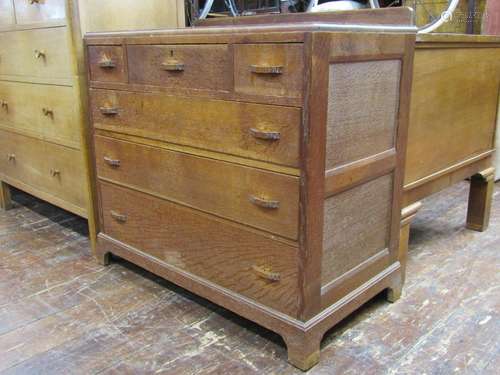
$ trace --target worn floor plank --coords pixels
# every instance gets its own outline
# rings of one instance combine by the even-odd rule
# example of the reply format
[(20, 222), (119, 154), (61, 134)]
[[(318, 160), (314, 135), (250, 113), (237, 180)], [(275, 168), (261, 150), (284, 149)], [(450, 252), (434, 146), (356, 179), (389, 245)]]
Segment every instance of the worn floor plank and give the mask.
[[(298, 374), (302, 373), (287, 364), (285, 347), (279, 336), (198, 297), (129, 263), (118, 259), (109, 267), (101, 267), (91, 258), (84, 220), (17, 191), (15, 209), (0, 213), (0, 374)], [(470, 232), (464, 228), (468, 186), (465, 182), (425, 201), (412, 229), (407, 282), (403, 298), (395, 304), (388, 304), (380, 295), (326, 334), (322, 344), (321, 362), (310, 374), (496, 374), (500, 363), (500, 202), (500, 185), (496, 186), (490, 229), (484, 233)]]

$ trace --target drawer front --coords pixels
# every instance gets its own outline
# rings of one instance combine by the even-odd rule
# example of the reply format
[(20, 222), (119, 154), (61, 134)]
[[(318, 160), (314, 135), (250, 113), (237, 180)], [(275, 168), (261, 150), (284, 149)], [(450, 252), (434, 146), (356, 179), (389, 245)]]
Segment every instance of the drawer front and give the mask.
[(297, 98), (302, 98), (304, 70), (303, 51), (303, 44), (243, 44), (234, 46), (234, 90), (238, 93), (252, 95)]
[(12, 0), (0, 0), (0, 28), (3, 26), (7, 26), (11, 25), (15, 23), (14, 12), (14, 10)]
[(298, 178), (265, 171), (152, 147), (96, 136), (95, 141), (97, 173), (99, 177), (118, 182), (136, 188), (157, 194), (168, 199), (226, 218), (293, 239), (297, 239), (298, 221), (299, 183)]
[(0, 130), (0, 172), (21, 182), (82, 208), (86, 208), (84, 166), (82, 152), (29, 137)]
[(80, 146), (80, 132), (77, 114), (78, 108), (77, 99), (72, 87), (11, 82), (0, 82), (0, 125), (26, 131), (51, 140), (76, 147)]
[(72, 77), (71, 61), (69, 51), (67, 47), (67, 27), (55, 27), (57, 28), (37, 29), (0, 33), (0, 45), (5, 48), (0, 61), (0, 75), (17, 75), (44, 78), (58, 78), (67, 79)]
[(297, 316), (298, 265), (297, 258), (297, 248), (269, 238), (251, 231), (243, 230), (205, 214), (142, 193), (101, 182), (100, 187), (101, 206), (103, 222), (102, 229), (110, 237), (134, 247), (164, 262), (203, 278), (292, 316)]
[(130, 45), (127, 48), (130, 83), (139, 84), (157, 85), (166, 87), (199, 90), (222, 91), (229, 91), (232, 87), (232, 72), (229, 53), (227, 45), (160, 45), (156, 46)]
[(123, 83), (127, 82), (127, 78), (126, 67), (124, 61), (124, 51), (122, 46), (88, 46), (88, 60), (90, 72), (90, 81), (109, 82), (119, 82)]
[(299, 139), (301, 116), (301, 110), (297, 108), (204, 99), (176, 97), (159, 94), (143, 94), (104, 90), (91, 90), (91, 107), (94, 126), (100, 129), (113, 131), (185, 145), (294, 167), (299, 167)]
[(36, 139), (0, 130), (0, 172), (12, 178), (31, 186), (40, 188), (46, 186), (48, 178), (45, 172), (46, 167), (44, 157), (44, 143)]
[(28, 24), (51, 21), (65, 18), (65, 0), (14, 0), (16, 17), (17, 24)]

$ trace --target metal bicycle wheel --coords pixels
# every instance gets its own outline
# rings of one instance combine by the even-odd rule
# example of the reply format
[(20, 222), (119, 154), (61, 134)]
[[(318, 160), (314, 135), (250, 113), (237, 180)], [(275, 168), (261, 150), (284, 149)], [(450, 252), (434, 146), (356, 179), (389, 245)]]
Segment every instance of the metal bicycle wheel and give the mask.
[[(213, 6), (214, 0), (206, 0), (205, 4), (198, 17), (198, 19), (205, 19), (208, 15)], [(225, 4), (232, 16), (237, 16), (239, 13), (236, 5), (234, 1), (235, 0), (224, 0)]]

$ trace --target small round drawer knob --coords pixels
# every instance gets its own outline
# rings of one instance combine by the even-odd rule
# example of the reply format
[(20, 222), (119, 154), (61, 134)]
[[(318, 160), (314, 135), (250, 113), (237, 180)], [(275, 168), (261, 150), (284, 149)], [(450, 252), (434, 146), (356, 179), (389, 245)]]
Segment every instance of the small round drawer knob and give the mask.
[(40, 2), (40, 0), (28, 0), (30, 5), (39, 4)]
[(53, 117), (54, 113), (52, 109), (44, 107), (43, 109), (42, 107), (42, 111), (44, 115), (44, 116), (51, 117)]
[(4, 100), (0, 100), (0, 106), (5, 109), (8, 109), (8, 102)]
[(44, 50), (40, 50), (36, 49), (35, 51), (34, 49), (34, 55), (36, 59), (45, 58), (46, 55)]
[(52, 169), (50, 170), (50, 174), (53, 178), (54, 177), (60, 176), (61, 172), (60, 174), (60, 170), (56, 169)]
[(7, 157), (8, 160), (11, 161), (15, 161), (16, 157), (15, 154), (8, 154)]

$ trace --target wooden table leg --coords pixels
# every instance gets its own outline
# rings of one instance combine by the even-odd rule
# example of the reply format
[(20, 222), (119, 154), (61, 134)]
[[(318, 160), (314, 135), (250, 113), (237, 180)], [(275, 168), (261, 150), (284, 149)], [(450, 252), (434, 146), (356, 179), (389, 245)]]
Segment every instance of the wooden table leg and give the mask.
[(307, 371), (319, 362), (320, 354), (320, 347), (322, 336), (310, 333), (304, 333), (298, 334), (292, 334), (288, 337), (283, 337), (287, 346), (288, 356), (288, 362), (303, 371)]
[(387, 300), (390, 302), (396, 302), (401, 296), (403, 287), (405, 280), (407, 258), (409, 242), (410, 224), (418, 212), (422, 205), (421, 201), (415, 203), (406, 207), (402, 210), (399, 245), (398, 258), (401, 265), (401, 279), (397, 281), (395, 285), (387, 290)]
[(488, 228), (494, 184), (494, 167), (485, 170), (471, 177), (467, 217), (467, 228), (476, 231), (484, 231)]
[(12, 208), (12, 204), (10, 188), (5, 182), (1, 181), (0, 182), (0, 208), (6, 210), (8, 210)]

